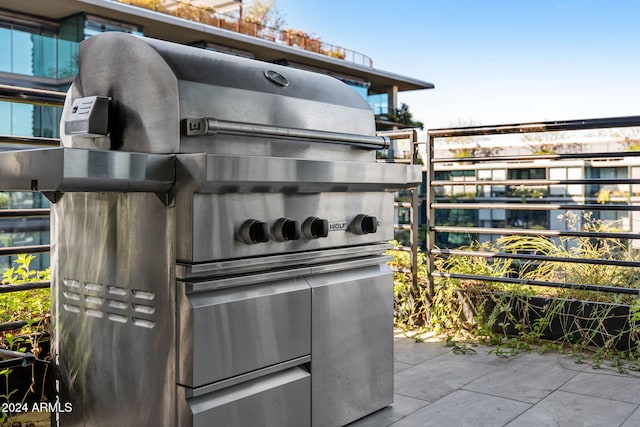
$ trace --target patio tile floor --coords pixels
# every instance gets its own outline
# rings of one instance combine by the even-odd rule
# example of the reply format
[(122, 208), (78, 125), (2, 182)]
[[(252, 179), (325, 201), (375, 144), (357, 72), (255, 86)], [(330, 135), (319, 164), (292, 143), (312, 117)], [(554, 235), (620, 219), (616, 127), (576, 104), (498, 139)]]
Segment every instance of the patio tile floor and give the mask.
[(576, 364), (577, 359), (557, 353), (521, 353), (513, 357), (501, 358), (489, 353), (491, 348), (481, 345), (472, 348), (476, 351), (463, 354), (455, 354), (441, 341), (420, 342), (398, 335), (395, 339), (395, 401), (392, 405), (353, 423), (348, 427), (470, 426), (474, 427), (567, 426), (582, 426), (631, 427), (640, 426), (640, 374), (630, 371), (622, 375), (613, 367), (603, 365), (600, 369), (591, 369), (591, 363)]

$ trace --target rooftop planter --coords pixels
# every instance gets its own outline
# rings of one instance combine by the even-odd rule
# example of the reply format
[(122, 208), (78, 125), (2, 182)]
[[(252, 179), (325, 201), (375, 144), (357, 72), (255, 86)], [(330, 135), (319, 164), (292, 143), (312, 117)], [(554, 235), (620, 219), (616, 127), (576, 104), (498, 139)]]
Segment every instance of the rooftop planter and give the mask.
[[(402, 278), (396, 281), (396, 306), (397, 326), (453, 336), (477, 339), (496, 345), (494, 352), (500, 356), (511, 355), (536, 343), (540, 349), (553, 348), (570, 353), (591, 354), (595, 367), (607, 359), (621, 371), (640, 368), (640, 278), (636, 268), (607, 264), (607, 261), (617, 260), (633, 264), (638, 258), (629, 251), (626, 243), (610, 238), (572, 238), (572, 242), (559, 242), (539, 236), (504, 236), (494, 245), (477, 243), (436, 259), (436, 292), (430, 302), (423, 289), (414, 290), (402, 285)], [(508, 254), (535, 254), (546, 258), (535, 261), (515, 258), (490, 256), (497, 253)], [(563, 259), (573, 258), (601, 260), (605, 263), (577, 263), (559, 262)], [(603, 225), (593, 221), (590, 226), (593, 230)]]
[[(29, 263), (34, 259), (34, 255), (18, 255), (15, 266), (3, 273), (0, 298), (0, 348), (22, 353), (29, 352), (36, 357), (35, 363), (29, 366), (0, 368), (0, 403), (18, 403), (29, 408), (41, 401), (50, 401), (53, 397), (53, 375), (50, 365), (49, 307), (50, 292), (48, 286), (43, 290), (41, 283), (50, 279), (48, 270), (43, 272), (32, 270)], [(0, 422), (11, 421), (14, 415), (1, 413)], [(27, 289), (33, 285), (42, 289)]]
[(217, 13), (213, 7), (186, 0), (166, 3), (160, 0), (115, 0), (119, 2), (175, 16), (179, 18), (201, 23), (223, 29), (244, 34), (312, 52), (318, 53), (336, 59), (345, 60), (371, 68), (373, 67), (373, 62), (368, 56), (339, 46), (335, 46), (324, 42), (318, 37), (314, 37), (301, 30), (290, 29), (282, 30), (266, 26), (258, 17), (249, 16), (243, 18)]

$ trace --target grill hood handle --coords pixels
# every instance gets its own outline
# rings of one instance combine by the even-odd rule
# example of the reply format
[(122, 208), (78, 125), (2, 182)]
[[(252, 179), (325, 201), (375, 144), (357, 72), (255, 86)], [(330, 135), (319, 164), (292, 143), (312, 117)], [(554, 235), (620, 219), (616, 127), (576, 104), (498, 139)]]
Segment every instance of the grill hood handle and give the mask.
[(385, 149), (389, 147), (389, 138), (385, 136), (373, 136), (350, 134), (326, 131), (279, 127), (275, 126), (219, 120), (212, 118), (188, 118), (183, 120), (183, 133), (187, 136), (195, 136), (214, 135), (218, 133), (227, 134), (249, 135), (259, 137), (266, 137), (299, 140), (315, 140), (320, 142), (355, 146), (360, 148), (371, 149)]

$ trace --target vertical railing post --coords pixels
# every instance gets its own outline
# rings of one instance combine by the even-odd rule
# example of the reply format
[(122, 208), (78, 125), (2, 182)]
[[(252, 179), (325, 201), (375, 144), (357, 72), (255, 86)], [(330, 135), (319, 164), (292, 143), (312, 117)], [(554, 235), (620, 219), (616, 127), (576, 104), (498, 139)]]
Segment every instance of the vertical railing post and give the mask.
[[(394, 224), (395, 228), (409, 231), (409, 246), (404, 246), (395, 249), (409, 252), (410, 256), (410, 265), (408, 269), (402, 271), (411, 275), (411, 287), (417, 296), (420, 292), (420, 283), (418, 275), (419, 226), (419, 186), (410, 190), (411, 194), (410, 203), (403, 203), (397, 202), (393, 205), (399, 208), (409, 208), (409, 223), (408, 227), (404, 224)], [(381, 136), (388, 136), (391, 140), (404, 139), (409, 139), (410, 146), (409, 148), (410, 154), (409, 158), (398, 159), (394, 158), (384, 160), (388, 162), (401, 162), (416, 165), (420, 164), (419, 152), (418, 147), (419, 143), (417, 130), (413, 129), (399, 131), (383, 131), (376, 133)]]
[(435, 138), (428, 132), (426, 151), (426, 157), (425, 162), (427, 170), (426, 185), (426, 218), (427, 228), (425, 238), (426, 250), (427, 290), (429, 301), (433, 300), (435, 293), (435, 288), (433, 272), (435, 271), (434, 258), (433, 251), (435, 247), (435, 211), (433, 207), (435, 196), (432, 185), (435, 179), (433, 163), (434, 155), (434, 142)]
[[(419, 186), (411, 190), (410, 226), (411, 256), (411, 265), (412, 287), (414, 291), (419, 292), (418, 269), (418, 259), (419, 237), (418, 229), (419, 217), (418, 207), (419, 205)], [(417, 134), (417, 130), (411, 130), (411, 165), (419, 165), (419, 160)]]

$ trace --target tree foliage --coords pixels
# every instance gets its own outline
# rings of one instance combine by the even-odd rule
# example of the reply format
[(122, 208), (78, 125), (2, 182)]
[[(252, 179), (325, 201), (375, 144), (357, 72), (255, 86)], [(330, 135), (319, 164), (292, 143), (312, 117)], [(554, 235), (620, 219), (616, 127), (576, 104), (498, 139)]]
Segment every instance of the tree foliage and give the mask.
[(423, 122), (417, 121), (413, 119), (413, 115), (409, 110), (409, 106), (405, 103), (401, 103), (400, 108), (396, 109), (388, 114), (389, 119), (395, 122), (400, 123), (407, 125), (411, 127), (416, 127), (421, 129), (425, 128)]
[(522, 135), (521, 140), (530, 144), (526, 147), (534, 154), (551, 154), (574, 153), (580, 152), (581, 148), (581, 144), (577, 142), (567, 142), (568, 137), (565, 132), (543, 132), (539, 133), (533, 133)]
[(262, 25), (279, 30), (283, 28), (286, 24), (284, 16), (279, 8), (276, 0), (254, 0), (249, 6), (244, 9), (244, 19), (248, 18), (256, 20), (262, 23)]
[[(488, 157), (498, 155), (502, 150), (503, 148), (489, 145), (481, 145), (480, 142), (489, 138), (479, 135), (474, 136), (463, 136), (449, 137), (445, 138), (445, 143), (450, 146), (449, 151), (455, 158), (476, 157)], [(450, 124), (446, 127), (453, 128), (458, 128), (480, 126), (480, 124), (472, 120), (466, 120), (458, 119), (457, 121)]]

